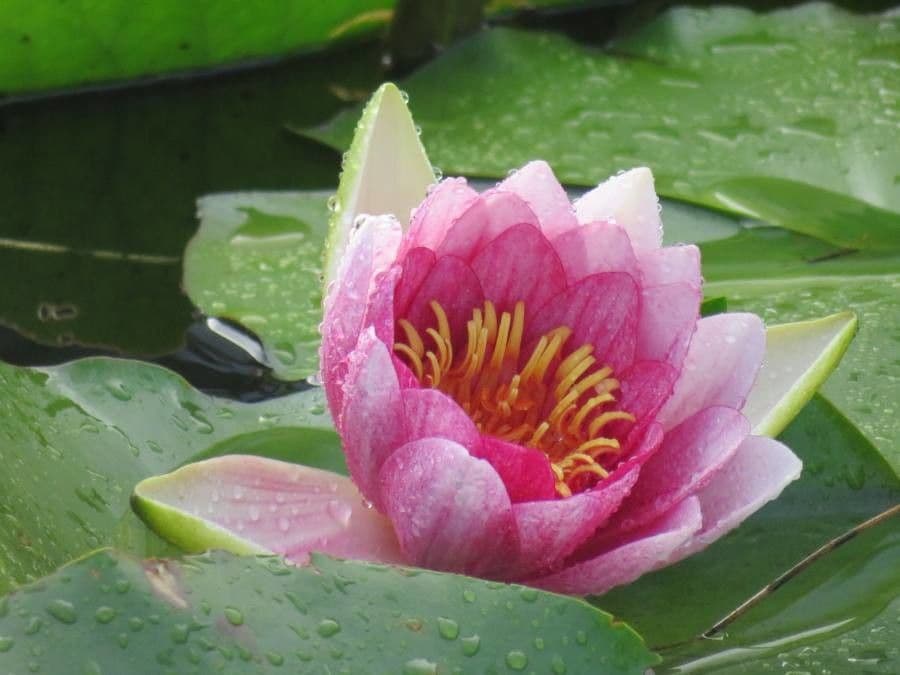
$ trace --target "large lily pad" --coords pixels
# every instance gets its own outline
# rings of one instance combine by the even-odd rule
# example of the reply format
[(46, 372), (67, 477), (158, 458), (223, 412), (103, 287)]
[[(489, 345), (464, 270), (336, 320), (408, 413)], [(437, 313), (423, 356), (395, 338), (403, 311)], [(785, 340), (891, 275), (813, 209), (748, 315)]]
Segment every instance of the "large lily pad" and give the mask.
[(283, 667), (285, 672), (402, 673), (413, 675), (459, 672), (516, 672), (640, 674), (657, 661), (631, 629), (580, 600), (453, 575), (348, 562), (316, 556), (311, 567), (292, 568), (275, 558), (234, 558), (226, 554), (142, 563), (129, 557), (104, 550), (4, 599), (0, 616), (0, 648), (5, 668), (14, 672), (161, 673), (270, 673)]
[[(593, 185), (599, 178), (639, 164), (653, 168), (660, 193), (748, 216), (852, 248), (896, 249), (900, 244), (900, 186), (895, 179), (900, 149), (888, 140), (896, 134), (899, 94), (893, 86), (900, 17), (895, 14), (859, 15), (824, 4), (813, 4), (761, 14), (740, 8), (673, 9), (605, 51), (575, 43), (561, 36), (505, 30), (487, 31), (456, 47), (403, 82), (432, 159), (448, 173), (497, 177), (537, 156), (550, 161), (564, 182)], [(309, 135), (341, 148), (347, 147), (358, 113), (354, 108)]]
[(0, 461), (3, 467), (0, 478), (0, 592), (49, 573), (61, 565), (97, 547), (115, 544), (140, 553), (159, 551), (160, 542), (130, 513), (129, 500), (134, 485), (144, 478), (166, 472), (196, 458), (229, 453), (258, 453), (341, 471), (344, 461), (318, 389), (256, 404), (244, 404), (211, 397), (198, 392), (171, 371), (144, 363), (102, 358), (79, 361), (48, 369), (26, 369), (0, 364)]
[(137, 3), (126, 0), (76, 0), (64, 3), (35, 3), (28, 0), (6, 0), (0, 10), (0, 92), (14, 93), (89, 84), (226, 64), (248, 59), (277, 56), (321, 46), (327, 42), (382, 25), (390, 18), (393, 0), (336, 0), (325, 3), (304, 3), (264, 0), (196, 0), (186, 3), (175, 0)]

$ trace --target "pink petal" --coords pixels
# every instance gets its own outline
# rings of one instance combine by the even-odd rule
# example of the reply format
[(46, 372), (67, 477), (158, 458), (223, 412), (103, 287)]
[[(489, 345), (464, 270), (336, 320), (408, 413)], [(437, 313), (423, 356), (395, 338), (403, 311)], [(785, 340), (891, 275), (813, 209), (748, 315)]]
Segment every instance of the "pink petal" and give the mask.
[(667, 361), (680, 368), (698, 320), (702, 293), (699, 288), (686, 283), (674, 283), (661, 286), (645, 287), (643, 291), (636, 354), (636, 358), (641, 359)]
[(152, 487), (152, 498), (223, 528), (239, 538), (298, 562), (305, 562), (310, 551), (318, 551), (344, 558), (389, 562), (404, 562), (389, 521), (379, 513), (365, 506), (362, 496), (348, 478), (324, 470), (253, 456), (230, 455), (195, 463), (181, 469)]
[(655, 192), (653, 177), (649, 169), (642, 167), (619, 174), (602, 183), (575, 202), (574, 207), (579, 222), (584, 224), (596, 221), (611, 221), (624, 228), (630, 237), (633, 248), (638, 251), (660, 248), (662, 240), (662, 223), (660, 218), (658, 200)]
[(377, 473), (390, 454), (405, 442), (407, 435), (404, 419), (404, 408), (398, 381), (389, 349), (374, 336), (374, 330), (370, 329), (361, 335), (359, 344), (350, 357), (349, 369), (344, 388), (344, 408), (338, 423), (349, 470), (355, 482), (368, 500), (378, 505)]
[(438, 256), (452, 255), (468, 261), (485, 245), (515, 225), (527, 223), (539, 228), (539, 220), (526, 202), (513, 193), (496, 190), (491, 190), (482, 194), (451, 226), (438, 250)]
[(690, 495), (703, 488), (732, 457), (749, 432), (749, 423), (739, 412), (729, 408), (715, 407), (699, 412), (671, 431), (667, 433), (660, 448), (643, 465), (639, 481), (621, 508), (608, 532), (600, 533), (604, 540), (618, 538), (623, 533), (643, 526), (661, 516)]
[(341, 407), (341, 385), (346, 369), (342, 363), (356, 344), (362, 329), (363, 320), (373, 280), (391, 265), (396, 254), (401, 234), (399, 223), (392, 217), (366, 218), (358, 230), (352, 235), (339, 265), (337, 278), (329, 288), (324, 303), (324, 314), (320, 355), (327, 398), (333, 414), (339, 414)]
[(703, 489), (697, 493), (703, 514), (703, 528), (688, 541), (680, 553), (683, 558), (702, 549), (733, 529), (768, 502), (777, 497), (788, 484), (800, 476), (803, 463), (782, 443), (766, 437), (751, 436), (746, 438), (734, 455)]
[(691, 496), (660, 519), (639, 531), (635, 532), (612, 548), (590, 559), (573, 565), (557, 573), (528, 581), (532, 585), (556, 592), (583, 595), (603, 593), (616, 586), (629, 583), (648, 572), (665, 566), (673, 562), (681, 547), (701, 527), (702, 519), (699, 501)]
[(401, 258), (402, 273), (395, 290), (395, 302), (394, 306), (396, 319), (406, 317), (410, 306), (418, 294), (419, 290), (433, 268), (437, 259), (435, 254), (431, 249), (420, 247), (411, 250)]
[(673, 395), (661, 411), (658, 419), (667, 429), (672, 428), (693, 413), (707, 407), (719, 405), (740, 409), (754, 381), (765, 352), (765, 330), (760, 318), (752, 314), (727, 313), (703, 318), (698, 323), (684, 361), (682, 373), (674, 388)]
[(472, 457), (461, 445), (444, 439), (429, 438), (411, 442), (395, 452), (382, 468), (380, 480), (382, 498), (404, 554), (413, 564), (433, 569), (485, 576), (502, 569), (507, 560), (515, 556), (518, 548), (517, 536), (510, 503), (503, 483), (488, 463)]
[(451, 225), (461, 216), (478, 197), (478, 193), (469, 187), (464, 178), (449, 178), (440, 182), (430, 190), (424, 201), (414, 211), (411, 217), (409, 229), (401, 247), (400, 256), (405, 256), (412, 248), (423, 247), (436, 251)]
[[(636, 422), (614, 421), (608, 428), (608, 435), (620, 439), (633, 428), (638, 429), (654, 422), (655, 415), (670, 395), (678, 373), (670, 364), (659, 361), (638, 361), (619, 376), (620, 384), (615, 408), (629, 413), (635, 417)], [(629, 449), (627, 442), (623, 447)]]
[(378, 275), (373, 281), (373, 286), (363, 320), (363, 328), (372, 328), (379, 340), (387, 345), (392, 345), (394, 341), (395, 328), (394, 319), (394, 303), (395, 291), (401, 275), (401, 269), (399, 265), (395, 265), (383, 273)]
[(556, 497), (555, 478), (546, 455), (539, 450), (511, 443), (484, 434), (479, 445), (470, 448), (471, 454), (490, 463), (502, 480), (512, 502), (553, 499)]
[(513, 504), (513, 510), (518, 526), (520, 541), (520, 552), (518, 557), (511, 565), (507, 577), (511, 579), (526, 577), (559, 565), (605, 522), (615, 512), (638, 478), (639, 466), (631, 465), (627, 470), (609, 477), (592, 490), (580, 493), (568, 498), (545, 501), (535, 501)]
[[(625, 273), (603, 273), (586, 278), (550, 299), (535, 313), (531, 313), (532, 320), (527, 324), (525, 341), (527, 354), (541, 336), (560, 326), (568, 326), (573, 332), (566, 345), (571, 349), (576, 349), (584, 344), (592, 344), (598, 363), (610, 365), (618, 374), (631, 365), (634, 358), (638, 317), (640, 313), (639, 289), (633, 278)], [(526, 317), (530, 316), (526, 307)]]
[(447, 256), (437, 260), (434, 266), (428, 273), (404, 316), (424, 335), (426, 328), (436, 326), (435, 315), (430, 305), (432, 300), (436, 300), (443, 308), (447, 316), (453, 339), (453, 344), (462, 344), (464, 340), (466, 323), (472, 316), (473, 308), (481, 306), (485, 297), (478, 279), (470, 266), (459, 258)]
[(686, 283), (698, 289), (702, 283), (700, 261), (700, 251), (696, 245), (681, 245), (661, 248), (643, 250), (638, 258), (638, 262), (642, 276), (642, 282), (645, 287), (665, 285), (675, 283)]
[(475, 425), (458, 404), (445, 394), (435, 389), (411, 389), (402, 390), (406, 432), (405, 443), (427, 437), (437, 437), (454, 441), (470, 450), (480, 446), (481, 437)]
[(551, 241), (565, 268), (568, 282), (571, 286), (586, 277), (603, 272), (624, 272), (636, 279), (640, 278), (639, 268), (628, 236), (622, 228), (613, 224), (601, 222), (594, 222), (567, 231)]
[(565, 191), (559, 183), (549, 165), (543, 161), (532, 161), (515, 172), (498, 185), (498, 189), (514, 193), (525, 200), (540, 220), (540, 227), (545, 236), (551, 239), (578, 225), (572, 206)]
[(537, 308), (565, 288), (565, 273), (559, 258), (548, 240), (533, 225), (521, 224), (510, 228), (481, 249), (472, 262), (472, 269), (479, 278), (485, 299), (490, 300), (496, 305), (498, 312), (512, 311), (518, 301), (525, 301), (526, 315), (529, 308)]

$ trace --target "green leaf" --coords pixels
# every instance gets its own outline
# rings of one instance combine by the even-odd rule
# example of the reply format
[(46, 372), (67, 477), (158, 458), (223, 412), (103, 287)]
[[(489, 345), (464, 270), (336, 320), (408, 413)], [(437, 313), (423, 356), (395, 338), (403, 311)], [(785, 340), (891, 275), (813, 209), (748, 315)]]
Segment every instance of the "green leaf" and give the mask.
[[(498, 29), (487, 31), (450, 50), (403, 82), (434, 161), (448, 173), (498, 177), (536, 157), (548, 160), (564, 182), (589, 186), (620, 170), (643, 164), (652, 167), (660, 194), (757, 218), (846, 247), (897, 250), (900, 244), (900, 184), (894, 179), (900, 160), (900, 146), (892, 142), (900, 96), (884, 83), (893, 81), (900, 18), (896, 14), (856, 15), (822, 3), (759, 14), (734, 7), (672, 9), (605, 52), (554, 35)], [(352, 109), (309, 135), (339, 148), (346, 147), (359, 111)]]
[[(128, 672), (136, 675), (165, 672), (269, 673), (281, 667), (287, 672), (405, 673), (411, 675), (458, 672), (596, 672), (639, 675), (658, 661), (632, 630), (582, 601), (515, 586), (428, 571), (346, 562), (315, 555), (311, 567), (289, 567), (276, 558), (235, 558), (223, 553), (177, 560), (141, 562), (108, 550), (81, 560), (3, 600), (0, 628), (4, 667), (18, 673), (39, 668), (41, 672)], [(39, 631), (29, 629), (39, 621)]]
[(321, 258), (328, 217), (327, 193), (319, 192), (287, 193), (237, 193), (204, 197), (198, 201), (199, 229), (184, 253), (184, 289), (197, 306), (205, 314), (233, 319), (257, 333), (262, 340), (267, 361), (277, 376), (287, 379), (298, 379), (313, 374), (318, 366), (319, 323), (321, 319)]
[[(804, 474), (779, 497), (705, 551), (674, 566), (646, 576), (630, 586), (612, 590), (597, 602), (635, 626), (652, 645), (672, 645), (693, 638), (822, 544), (900, 501), (900, 480), (872, 446), (831, 404), (817, 395), (780, 437), (804, 461)], [(694, 642), (666, 657), (670, 665), (716, 653), (727, 662), (731, 649), (754, 645), (754, 651), (740, 656), (765, 658), (877, 619), (895, 596), (900, 577), (900, 541), (896, 525), (889, 522), (838, 553), (828, 555), (777, 590), (754, 610), (727, 629), (723, 639)], [(835, 672), (845, 672), (846, 655), (841, 655), (839, 640), (829, 647), (828, 663)], [(890, 612), (881, 621), (894, 622)]]
[(114, 544), (139, 553), (166, 551), (129, 510), (129, 498), (135, 483), (202, 457), (236, 452), (268, 454), (273, 445), (279, 449), (273, 456), (341, 471), (344, 461), (318, 389), (262, 403), (243, 404), (203, 395), (169, 370), (143, 363), (104, 358), (88, 359), (53, 368), (27, 369), (0, 364), (0, 427), (5, 435), (0, 449), (0, 520), (0, 592), (44, 575), (64, 563), (97, 547)]
[(253, 72), (234, 73), (199, 82), (165, 84), (99, 94), (52, 99), (0, 107), (0, 165), (10, 168), (0, 183), (0, 282), (5, 290), (0, 320), (38, 341), (52, 345), (72, 343), (107, 346), (138, 354), (162, 354), (178, 349), (191, 319), (191, 306), (180, 290), (182, 252), (196, 227), (195, 212), (198, 195), (249, 188), (264, 190), (333, 187), (340, 167), (340, 154), (284, 132), (284, 120), (299, 114), (311, 124), (334, 113), (345, 97), (372, 85), (375, 67), (368, 64), (376, 51), (362, 47), (349, 53), (339, 52)]
[(850, 311), (818, 319), (767, 327), (765, 359), (742, 411), (749, 421), (755, 434), (777, 437), (798, 413), (837, 366), (856, 332), (858, 323), (856, 315)]
[(408, 224), (411, 210), (424, 199), (427, 187), (435, 182), (435, 176), (418, 136), (403, 93), (393, 83), (384, 83), (370, 98), (355, 127), (352, 141), (344, 158), (343, 168), (330, 222), (325, 254), (325, 286), (335, 278), (338, 265), (358, 215), (365, 214), (378, 215), (393, 214), (405, 228)]
[(393, 0), (335, 0), (325, 3), (304, 3), (264, 0), (197, 0), (187, 3), (176, 0), (158, 0), (148, 3), (119, 0), (72, 0), (63, 4), (34, 3), (29, 0), (6, 0), (0, 10), (0, 92), (15, 93), (84, 85), (232, 63), (243, 60), (279, 56), (313, 48), (384, 24), (390, 19)]

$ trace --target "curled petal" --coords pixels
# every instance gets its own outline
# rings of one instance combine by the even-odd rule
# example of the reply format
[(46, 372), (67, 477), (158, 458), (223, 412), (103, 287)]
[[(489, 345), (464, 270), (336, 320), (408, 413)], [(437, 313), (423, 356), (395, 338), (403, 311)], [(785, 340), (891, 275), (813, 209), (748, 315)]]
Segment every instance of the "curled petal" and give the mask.
[(603, 222), (593, 222), (580, 227), (574, 228), (553, 239), (552, 243), (565, 267), (568, 283), (572, 285), (591, 275), (606, 272), (624, 272), (636, 279), (640, 278), (639, 266), (627, 234), (624, 229), (614, 224)]
[(667, 429), (672, 428), (695, 412), (711, 406), (725, 406), (737, 409), (742, 407), (762, 362), (765, 349), (765, 331), (761, 320), (757, 315), (741, 313), (727, 313), (703, 318), (698, 322), (687, 353), (680, 378), (676, 383), (672, 396), (660, 412), (659, 420)]
[(390, 351), (375, 335), (374, 330), (370, 329), (360, 336), (359, 344), (350, 357), (349, 369), (344, 388), (345, 406), (338, 422), (348, 466), (353, 479), (367, 499), (379, 506), (377, 484), (377, 477), (381, 466), (390, 454), (405, 442), (407, 434), (404, 419), (404, 407), (398, 380)]
[(537, 308), (564, 289), (566, 284), (564, 269), (554, 249), (544, 235), (532, 225), (520, 224), (510, 228), (481, 249), (472, 262), (472, 269), (478, 277), (486, 299), (492, 301), (500, 312), (513, 310), (517, 301), (522, 300), (527, 308)]
[(779, 495), (788, 484), (799, 477), (802, 469), (802, 462), (782, 443), (766, 437), (752, 436), (746, 438), (734, 455), (703, 489), (697, 493), (703, 514), (703, 528), (688, 541), (680, 552), (680, 557), (686, 557), (702, 549), (736, 527), (765, 504)]
[(470, 450), (479, 446), (481, 439), (478, 430), (475, 425), (456, 402), (440, 391), (433, 389), (410, 388), (402, 390), (402, 396), (406, 429), (405, 443), (427, 437), (438, 437), (454, 441)]
[(559, 572), (529, 581), (531, 585), (557, 592), (583, 595), (603, 593), (616, 586), (632, 582), (643, 574), (670, 564), (679, 553), (680, 549), (702, 525), (702, 517), (698, 499), (691, 496), (660, 519), (633, 533), (625, 540), (589, 559), (575, 564)]
[(380, 486), (386, 513), (392, 522), (403, 552), (412, 564), (434, 569), (486, 576), (503, 569), (505, 562), (516, 555), (518, 547), (516, 530), (510, 502), (503, 483), (488, 463), (473, 457), (459, 444), (443, 439), (429, 438), (411, 442), (393, 453), (381, 469)]
[(295, 562), (305, 562), (309, 552), (318, 551), (339, 557), (384, 562), (404, 562), (388, 519), (366, 506), (362, 497), (350, 479), (327, 471), (254, 456), (230, 455), (187, 465), (170, 474), (145, 480), (136, 487), (133, 502), (138, 513), (159, 533), (190, 551), (221, 548), (238, 553), (275, 552)]
[(480, 440), (480, 444), (471, 451), (474, 456), (486, 460), (494, 469), (503, 481), (512, 502), (539, 500), (551, 500), (556, 497), (555, 478), (546, 454), (538, 450), (507, 442), (494, 437), (485, 435)]
[(640, 167), (614, 176), (587, 193), (574, 203), (574, 208), (579, 222), (584, 224), (596, 221), (611, 221), (624, 228), (627, 232), (636, 251), (652, 250), (660, 247), (662, 242), (662, 226), (652, 173), (647, 167)]
[(530, 162), (512, 174), (498, 185), (498, 189), (511, 192), (525, 200), (540, 220), (540, 228), (546, 237), (553, 238), (573, 228), (577, 227), (578, 223), (567, 195), (546, 162), (538, 160)]
[(430, 302), (436, 301), (441, 305), (446, 313), (453, 339), (453, 344), (461, 344), (465, 335), (465, 325), (471, 316), (473, 307), (481, 305), (484, 300), (484, 295), (478, 278), (468, 264), (460, 259), (449, 255), (439, 259), (425, 277), (404, 316), (424, 335), (427, 328), (435, 324), (435, 316)]
[(524, 578), (559, 565), (614, 514), (637, 480), (640, 469), (638, 465), (631, 465), (624, 471), (618, 472), (591, 490), (563, 499), (517, 503), (512, 506), (517, 523), (520, 541), (520, 555), (510, 565), (509, 578)]
[(412, 248), (423, 247), (436, 251), (450, 227), (478, 198), (478, 193), (469, 187), (464, 178), (448, 178), (438, 183), (428, 194), (423, 202), (413, 212), (408, 233), (404, 240), (400, 253), (401, 257), (405, 256)]

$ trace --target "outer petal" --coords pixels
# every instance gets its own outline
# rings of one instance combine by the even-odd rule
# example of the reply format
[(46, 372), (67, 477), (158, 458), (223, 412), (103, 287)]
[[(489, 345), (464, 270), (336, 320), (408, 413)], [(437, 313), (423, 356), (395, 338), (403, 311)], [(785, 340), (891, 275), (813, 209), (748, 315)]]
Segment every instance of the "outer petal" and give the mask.
[(640, 279), (639, 266), (627, 234), (624, 229), (614, 224), (603, 222), (594, 222), (567, 231), (551, 241), (565, 268), (568, 283), (572, 285), (591, 275), (606, 272), (626, 272), (635, 279)]
[(406, 433), (405, 442), (417, 440), (428, 437), (438, 437), (454, 441), (470, 450), (480, 446), (481, 437), (475, 425), (458, 404), (445, 394), (435, 389), (425, 389), (411, 388), (402, 390), (401, 396), (403, 403)]
[(351, 239), (339, 264), (337, 280), (329, 287), (324, 304), (321, 355), (323, 378), (330, 407), (336, 415), (341, 409), (341, 384), (346, 371), (341, 364), (356, 344), (360, 334), (369, 294), (375, 277), (385, 271), (394, 262), (401, 235), (400, 224), (392, 217), (370, 217), (365, 219)]
[(719, 405), (741, 409), (763, 359), (765, 347), (765, 333), (761, 318), (752, 314), (727, 313), (704, 318), (699, 321), (686, 356), (682, 372), (671, 397), (661, 411), (658, 419), (669, 430), (695, 412), (711, 406)]
[(518, 543), (510, 502), (503, 483), (488, 463), (474, 458), (459, 444), (443, 439), (430, 438), (412, 442), (397, 450), (381, 469), (380, 483), (382, 499), (393, 525), (404, 554), (414, 564), (429, 568), (485, 576), (502, 569), (505, 562), (516, 554)]
[(404, 316), (424, 335), (427, 328), (437, 324), (430, 302), (435, 299), (443, 308), (446, 313), (453, 338), (454, 344), (461, 344), (465, 335), (465, 324), (471, 317), (473, 308), (482, 304), (484, 300), (484, 295), (478, 278), (467, 263), (458, 258), (448, 256), (438, 259), (426, 276)]
[(230, 455), (187, 465), (170, 474), (145, 480), (136, 488), (134, 502), (139, 514), (158, 532), (191, 550), (210, 547), (223, 548), (237, 552), (276, 552), (296, 562), (305, 562), (308, 552), (319, 551), (340, 557), (386, 562), (404, 562), (388, 519), (365, 506), (362, 497), (348, 478), (327, 471), (253, 456)]
[(641, 251), (638, 261), (642, 276), (643, 285), (648, 287), (678, 283), (687, 283), (699, 289), (702, 283), (699, 248), (694, 245), (680, 245)]
[(528, 309), (541, 307), (547, 300), (561, 292), (566, 286), (565, 273), (562, 264), (550, 243), (534, 225), (521, 224), (510, 228), (481, 249), (472, 262), (472, 268), (479, 279), (486, 299), (495, 303), (498, 312), (511, 311), (519, 299), (525, 302), (527, 316)]
[(530, 224), (539, 228), (539, 219), (524, 200), (513, 193), (496, 190), (491, 190), (482, 194), (456, 221), (450, 228), (438, 250), (438, 256), (451, 255), (470, 261), (480, 248), (500, 235), (512, 226), (520, 224)]
[(639, 289), (633, 278), (623, 273), (604, 273), (588, 277), (548, 300), (532, 317), (528, 325), (525, 338), (526, 352), (531, 349), (540, 336), (559, 326), (568, 326), (574, 332), (567, 343), (573, 349), (587, 343), (592, 344), (599, 363), (611, 365), (618, 374), (633, 363), (640, 306)]
[(377, 477), (381, 466), (392, 452), (406, 441), (407, 433), (404, 420), (404, 408), (398, 380), (388, 348), (376, 338), (373, 329), (369, 329), (360, 337), (359, 344), (351, 355), (348, 373), (344, 388), (344, 408), (338, 423), (349, 470), (355, 482), (368, 500), (380, 506), (378, 500)]
[(617, 509), (629, 492), (637, 479), (640, 467), (632, 464), (628, 469), (610, 477), (592, 490), (580, 493), (569, 498), (519, 503), (512, 505), (518, 527), (520, 542), (520, 555), (510, 566), (509, 578), (521, 578), (533, 575), (541, 571), (560, 567), (566, 558), (581, 545), (598, 527), (602, 526)]
[(680, 557), (686, 557), (704, 548), (737, 526), (766, 503), (778, 496), (787, 485), (801, 475), (802, 462), (782, 443), (766, 437), (750, 436), (742, 444), (734, 455), (706, 487), (697, 493), (703, 514), (703, 528), (688, 541), (680, 552)]
[(613, 176), (577, 200), (574, 205), (577, 218), (580, 223), (584, 224), (596, 221), (612, 221), (621, 226), (628, 232), (633, 248), (638, 251), (660, 248), (662, 240), (662, 226), (652, 173), (648, 168), (641, 167)]
[(559, 183), (548, 164), (543, 161), (532, 161), (515, 172), (498, 185), (498, 189), (515, 193), (526, 201), (540, 220), (541, 231), (550, 239), (578, 225), (566, 192)]
[(478, 193), (469, 187), (464, 178), (449, 178), (438, 183), (428, 194), (422, 204), (417, 207), (412, 215), (408, 232), (401, 249), (401, 257), (413, 248), (424, 247), (436, 251), (453, 222), (462, 215), (478, 197)]
[(528, 581), (530, 585), (557, 592), (582, 595), (603, 593), (613, 587), (631, 582), (648, 572), (670, 564), (678, 553), (680, 548), (701, 527), (702, 519), (699, 501), (691, 496), (661, 519), (634, 533), (627, 541), (588, 560), (577, 563), (557, 573)]
[(680, 368), (698, 320), (702, 293), (699, 288), (683, 282), (644, 288), (643, 292), (636, 353), (636, 358), (642, 359), (667, 361)]
[(518, 502), (536, 500), (552, 500), (556, 497), (555, 478), (546, 455), (538, 450), (507, 442), (494, 437), (483, 435), (478, 446), (471, 449), (472, 455), (488, 462), (501, 478), (512, 502)]
[(713, 477), (732, 457), (749, 432), (749, 424), (741, 414), (733, 409), (719, 407), (705, 409), (690, 418), (666, 435), (660, 448), (642, 467), (640, 479), (617, 515), (616, 521), (602, 536), (604, 540), (613, 540), (625, 532), (641, 527), (663, 515), (687, 497), (707, 485)]

